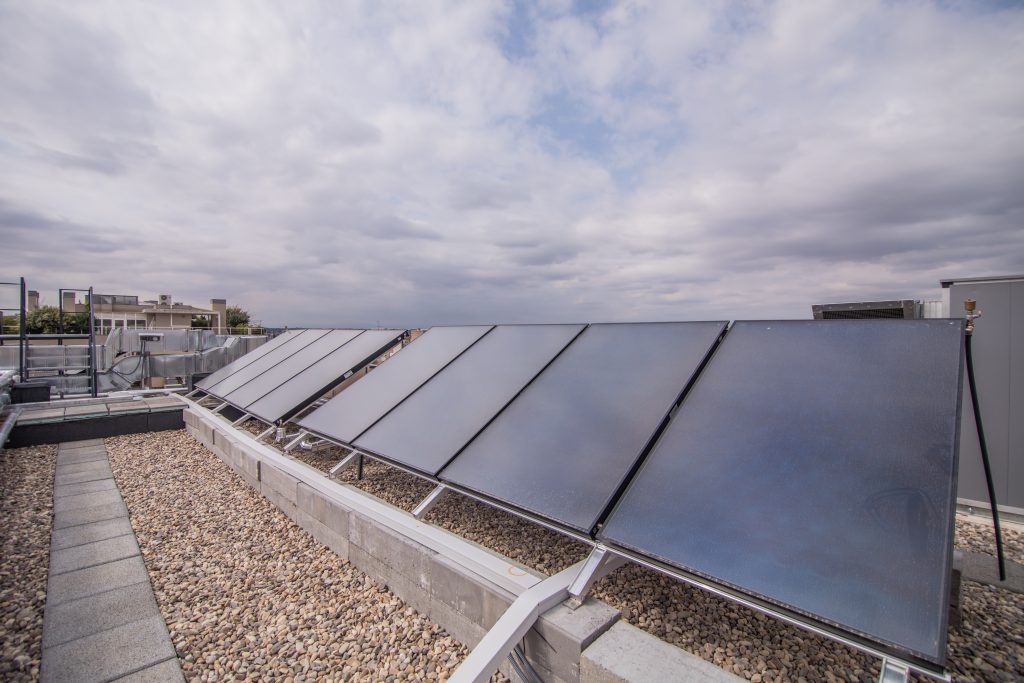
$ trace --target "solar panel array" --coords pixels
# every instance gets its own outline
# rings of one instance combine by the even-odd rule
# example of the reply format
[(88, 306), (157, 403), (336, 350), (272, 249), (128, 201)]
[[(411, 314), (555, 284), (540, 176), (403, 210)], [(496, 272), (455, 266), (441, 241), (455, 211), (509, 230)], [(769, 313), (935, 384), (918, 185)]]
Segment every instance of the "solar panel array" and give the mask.
[(962, 328), (959, 321), (832, 321), (736, 322), (600, 532), (600, 539), (723, 583), (936, 662), (944, 652), (955, 502), (956, 444)]
[(578, 536), (582, 535), (683, 577), (699, 577), (911, 660), (943, 664), (952, 544), (963, 325), (959, 320), (903, 320), (750, 322), (677, 323), (491, 326), (434, 328), (381, 367), (299, 422), (302, 428)]
[(354, 372), (359, 370), (396, 344), (405, 332), (400, 330), (338, 330), (308, 329), (287, 332), (207, 377), (196, 385), (202, 391), (268, 423), (278, 423), (294, 415)]

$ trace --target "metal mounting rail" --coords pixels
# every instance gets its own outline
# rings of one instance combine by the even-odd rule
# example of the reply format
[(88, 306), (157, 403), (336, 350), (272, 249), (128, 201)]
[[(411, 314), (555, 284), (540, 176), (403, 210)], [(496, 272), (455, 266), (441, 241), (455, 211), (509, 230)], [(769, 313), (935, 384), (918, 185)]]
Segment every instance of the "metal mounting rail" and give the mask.
[(295, 449), (308, 435), (308, 432), (299, 430), (301, 431), (290, 441), (283, 447), (283, 452), (288, 453)]
[(439, 484), (429, 493), (427, 497), (422, 500), (411, 513), (417, 519), (422, 520), (429, 511), (434, 507), (446, 490), (446, 488), (443, 484)]
[(881, 660), (882, 668), (879, 683), (889, 683), (900, 680), (897, 676), (913, 672), (947, 683), (952, 680), (949, 673), (897, 658), (869, 644), (826, 628), (811, 621), (767, 604), (757, 599), (707, 580), (697, 575), (663, 565), (623, 548), (616, 547), (607, 549), (634, 563), (668, 576), (730, 602), (739, 604), (779, 621), (830, 640), (837, 642)]
[(584, 562), (582, 561), (536, 584), (522, 593), (516, 599), (450, 677), (448, 683), (481, 683), (488, 681), (499, 665), (531, 629), (540, 616), (567, 598), (570, 585), (580, 572)]

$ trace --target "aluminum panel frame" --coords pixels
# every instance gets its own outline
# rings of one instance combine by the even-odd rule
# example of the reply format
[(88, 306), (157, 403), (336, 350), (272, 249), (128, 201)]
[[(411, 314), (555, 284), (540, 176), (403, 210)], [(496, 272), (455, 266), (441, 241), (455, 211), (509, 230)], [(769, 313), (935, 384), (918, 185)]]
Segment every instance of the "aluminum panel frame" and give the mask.
[(401, 463), (434, 476), (453, 458), (564, 349), (586, 328), (581, 324), (558, 325), (498, 325), (491, 330), (356, 439), (352, 445), (385, 455), (389, 460)]
[(319, 408), (302, 417), (296, 424), (320, 437), (348, 445), (443, 368), (493, 328), (491, 325), (470, 326), (433, 327), (411, 343), (393, 358)]
[(331, 353), (317, 361), (269, 393), (246, 407), (247, 411), (267, 422), (281, 423), (305, 409), (308, 405), (369, 364), (398, 343), (406, 330), (367, 330), (354, 337)]
[(646, 452), (665, 420), (724, 332), (725, 321), (702, 322), (634, 323), (603, 323), (590, 325), (437, 475), (441, 481), (492, 498), (589, 535)]
[(270, 340), (255, 349), (232, 362), (218, 369), (194, 385), (205, 391), (229, 376), (238, 371), (305, 331), (306, 330), (289, 330)]

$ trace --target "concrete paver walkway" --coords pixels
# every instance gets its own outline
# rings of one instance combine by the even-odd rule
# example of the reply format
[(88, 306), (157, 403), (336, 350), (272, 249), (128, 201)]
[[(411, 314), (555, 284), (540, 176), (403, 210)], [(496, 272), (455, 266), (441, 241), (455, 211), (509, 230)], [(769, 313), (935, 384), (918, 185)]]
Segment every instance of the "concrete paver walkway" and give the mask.
[(112, 474), (102, 439), (59, 444), (54, 490), (54, 514), (47, 595), (43, 626), (41, 682), (184, 681), (165, 623), (159, 611), (126, 508)]

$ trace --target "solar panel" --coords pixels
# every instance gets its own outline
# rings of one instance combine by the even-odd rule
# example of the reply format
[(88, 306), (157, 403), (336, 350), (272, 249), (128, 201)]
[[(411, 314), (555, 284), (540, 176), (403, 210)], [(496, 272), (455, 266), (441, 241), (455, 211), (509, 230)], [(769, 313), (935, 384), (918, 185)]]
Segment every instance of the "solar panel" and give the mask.
[(266, 354), (217, 383), (207, 388), (207, 392), (217, 397), (223, 397), (272, 368), (329, 332), (323, 329), (307, 329)]
[(592, 324), (439, 474), (441, 479), (588, 534), (725, 327), (723, 322), (685, 323)]
[(399, 353), (368, 375), (297, 422), (303, 428), (334, 440), (349, 444), (364, 431), (488, 331), (492, 326), (463, 326), (459, 327), (433, 327)]
[(897, 321), (838, 321), (736, 322), (600, 531), (599, 537), (606, 542), (782, 605), (893, 650), (939, 664), (944, 663), (957, 457), (957, 420), (960, 396), (962, 321), (943, 320)]
[(426, 383), (356, 440), (354, 445), (433, 476), (583, 329), (584, 325), (509, 325), (496, 327)]
[(196, 387), (204, 390), (209, 388), (270, 352), (304, 331), (305, 330), (289, 330), (275, 337), (230, 363), (220, 368), (195, 384)]
[(405, 330), (370, 330), (363, 332), (282, 384), (266, 395), (245, 407), (246, 411), (267, 422), (276, 422), (286, 419), (306, 406), (309, 402), (322, 395), (338, 384), (350, 374), (362, 368), (397, 343)]
[(300, 349), (290, 356), (280, 360), (277, 364), (230, 392), (218, 395), (233, 405), (243, 409), (270, 393), (313, 364), (364, 332), (360, 330), (333, 330)]

